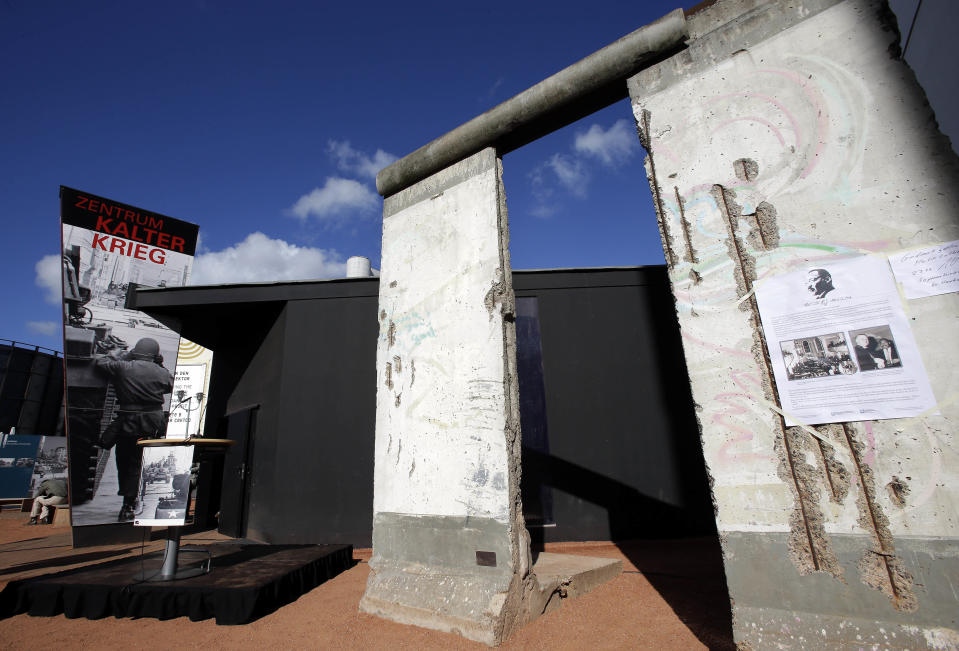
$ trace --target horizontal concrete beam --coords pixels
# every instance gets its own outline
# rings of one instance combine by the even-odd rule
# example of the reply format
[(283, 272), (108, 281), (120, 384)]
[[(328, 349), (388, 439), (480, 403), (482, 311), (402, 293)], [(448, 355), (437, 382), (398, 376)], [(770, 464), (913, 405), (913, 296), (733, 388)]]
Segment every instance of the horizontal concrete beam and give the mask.
[(390, 196), (455, 163), (491, 146), (501, 155), (548, 134), (627, 96), (626, 80), (644, 68), (666, 58), (682, 48), (688, 35), (683, 10), (677, 9), (656, 21), (640, 28), (420, 148), (380, 171), (376, 179), (377, 190), (381, 196)]

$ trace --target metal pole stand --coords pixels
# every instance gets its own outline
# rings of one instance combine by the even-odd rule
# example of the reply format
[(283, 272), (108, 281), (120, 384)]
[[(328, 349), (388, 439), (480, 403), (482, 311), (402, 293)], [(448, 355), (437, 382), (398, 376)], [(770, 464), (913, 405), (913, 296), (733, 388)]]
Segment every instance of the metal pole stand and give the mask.
[(167, 530), (167, 537), (163, 563), (159, 571), (153, 570), (145, 570), (135, 575), (135, 580), (150, 582), (161, 582), (185, 579), (209, 573), (211, 568), (211, 562), (203, 563), (198, 567), (178, 569), (178, 559), (180, 548), (180, 526), (169, 526)]

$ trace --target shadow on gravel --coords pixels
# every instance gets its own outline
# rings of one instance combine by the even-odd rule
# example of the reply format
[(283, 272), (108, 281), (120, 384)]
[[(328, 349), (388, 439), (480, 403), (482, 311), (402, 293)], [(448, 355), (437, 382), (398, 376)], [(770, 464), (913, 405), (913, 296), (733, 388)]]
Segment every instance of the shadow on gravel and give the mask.
[(685, 539), (620, 541), (614, 543), (645, 578), (666, 601), (681, 620), (698, 639), (711, 650), (736, 650), (732, 630), (732, 615), (718, 536)]
[(60, 567), (76, 564), (92, 562), (124, 555), (139, 547), (131, 547), (122, 549), (80, 553), (38, 560), (0, 569), (0, 575), (5, 575), (41, 569)]

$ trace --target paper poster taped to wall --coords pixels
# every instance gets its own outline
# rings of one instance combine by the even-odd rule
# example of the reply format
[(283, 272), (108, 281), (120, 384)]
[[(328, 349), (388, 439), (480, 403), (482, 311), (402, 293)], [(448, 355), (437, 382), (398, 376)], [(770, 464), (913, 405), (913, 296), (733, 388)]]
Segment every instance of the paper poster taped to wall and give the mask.
[(889, 261), (897, 280), (902, 286), (907, 299), (915, 299), (959, 291), (959, 240), (934, 246), (890, 255)]
[(865, 256), (856, 259), (825, 263), (768, 279), (756, 287), (756, 296), (779, 394), (787, 425), (824, 423), (910, 417), (934, 408), (936, 402), (920, 355), (901, 304), (894, 280), (886, 262), (874, 256)]
[(157, 287), (185, 285), (188, 281), (198, 233), (197, 225), (77, 190), (61, 187), (62, 261), (67, 424), (72, 522), (73, 526), (133, 521), (139, 489), (140, 453), (135, 440), (165, 435), (180, 335), (146, 314), (125, 308), (125, 297), (130, 284)]
[(135, 526), (179, 526), (185, 523), (189, 502), (191, 483), (191, 471), (194, 447), (190, 445), (174, 445), (176, 446), (144, 447), (143, 451), (139, 493), (134, 523)]
[(207, 400), (212, 362), (213, 352), (191, 341), (181, 338), (178, 352), (171, 406), (166, 437), (171, 438), (178, 438), (203, 436)]

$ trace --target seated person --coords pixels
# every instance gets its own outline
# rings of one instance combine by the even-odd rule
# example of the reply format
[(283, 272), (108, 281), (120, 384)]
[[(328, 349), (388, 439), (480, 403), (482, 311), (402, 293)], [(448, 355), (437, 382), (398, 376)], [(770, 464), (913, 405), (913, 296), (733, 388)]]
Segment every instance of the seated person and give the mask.
[(46, 524), (50, 524), (50, 507), (59, 504), (66, 502), (67, 496), (67, 486), (65, 481), (60, 479), (48, 479), (41, 482), (38, 488), (31, 512), (31, 519), (25, 524), (29, 525)]

